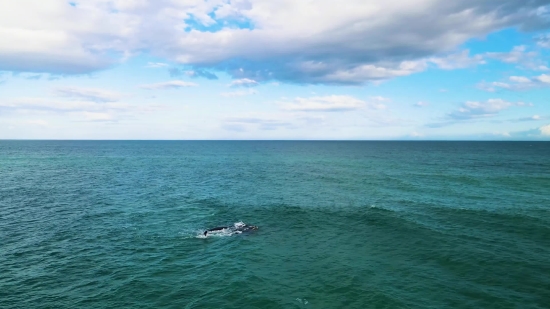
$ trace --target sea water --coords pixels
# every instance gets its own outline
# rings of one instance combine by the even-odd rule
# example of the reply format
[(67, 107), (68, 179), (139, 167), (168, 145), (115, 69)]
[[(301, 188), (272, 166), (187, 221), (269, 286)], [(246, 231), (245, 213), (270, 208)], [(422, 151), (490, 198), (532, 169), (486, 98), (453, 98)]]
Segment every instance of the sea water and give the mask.
[[(325, 142), (285, 141), (0, 141), (0, 308), (550, 308), (550, 142)], [(202, 235), (207, 228), (233, 225), (240, 222), (259, 226), (255, 232)]]

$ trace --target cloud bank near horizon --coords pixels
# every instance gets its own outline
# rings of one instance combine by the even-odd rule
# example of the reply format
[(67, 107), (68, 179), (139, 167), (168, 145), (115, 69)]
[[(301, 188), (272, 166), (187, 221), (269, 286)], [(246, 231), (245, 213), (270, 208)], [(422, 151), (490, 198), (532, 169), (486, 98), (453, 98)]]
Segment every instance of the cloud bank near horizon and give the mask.
[(22, 0), (0, 2), (0, 138), (245, 139), (519, 139), (549, 140), (550, 110), (550, 0), (386, 0), (301, 1), (281, 0)]

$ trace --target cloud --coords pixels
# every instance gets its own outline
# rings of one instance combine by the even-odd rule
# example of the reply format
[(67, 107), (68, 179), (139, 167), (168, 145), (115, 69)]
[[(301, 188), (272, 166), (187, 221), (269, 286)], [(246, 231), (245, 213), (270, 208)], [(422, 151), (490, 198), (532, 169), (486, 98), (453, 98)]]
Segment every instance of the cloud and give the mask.
[(60, 87), (55, 89), (55, 93), (60, 96), (68, 97), (72, 98), (89, 100), (99, 102), (112, 102), (120, 100), (124, 96), (119, 93), (95, 88), (70, 87)]
[(477, 87), (482, 90), (490, 92), (494, 92), (500, 89), (504, 89), (514, 91), (520, 91), (533, 89), (537, 88), (541, 88), (550, 87), (550, 75), (546, 74), (541, 75), (532, 77), (518, 76), (510, 76), (507, 82), (493, 82), (489, 83), (483, 82), (478, 84)]
[(429, 106), (429, 103), (421, 101), (419, 102), (418, 102), (415, 104), (413, 105), (416, 107), (424, 107)]
[(260, 84), (256, 81), (251, 79), (245, 78), (241, 79), (238, 79), (233, 81), (228, 85), (231, 87), (254, 87), (259, 85)]
[(330, 96), (320, 96), (305, 98), (297, 97), (291, 102), (282, 102), (281, 105), (284, 110), (294, 111), (315, 112), (337, 112), (358, 110), (365, 107), (382, 108), (385, 106), (379, 103), (371, 103), (346, 95), (332, 95)]
[(275, 130), (280, 128), (291, 127), (294, 125), (287, 121), (275, 118), (259, 117), (249, 116), (251, 117), (231, 117), (224, 119), (222, 127), (227, 130), (234, 131), (247, 131), (252, 128), (256, 128), (262, 130)]
[(91, 121), (95, 122), (102, 121), (114, 122), (122, 118), (132, 117), (138, 114), (155, 112), (167, 108), (163, 105), (157, 104), (142, 104), (138, 105), (119, 102), (103, 102), (87, 100), (69, 99), (71, 100), (56, 98), (52, 99), (46, 98), (20, 98), (8, 100), (0, 100), (0, 111), (4, 114), (48, 115), (61, 115), (75, 121)]
[(486, 63), (482, 55), (476, 55), (472, 57), (469, 56), (469, 50), (465, 50), (459, 53), (453, 54), (446, 57), (434, 57), (429, 59), (429, 61), (435, 64), (440, 68), (446, 70), (450, 70), (466, 68), (478, 65), (484, 64)]
[(26, 74), (23, 76), (25, 79), (32, 80), (38, 80), (42, 78), (43, 76), (43, 74)]
[(368, 64), (341, 68), (339, 63), (330, 64), (316, 63), (302, 63), (296, 68), (291, 69), (297, 78), (301, 79), (305, 82), (313, 83), (336, 84), (361, 84), (367, 81), (379, 81), (409, 75), (423, 71), (427, 68), (427, 61), (423, 60), (417, 61), (405, 61), (394, 63), (387, 63), (378, 65)]
[(0, 100), (0, 108), (16, 110), (30, 110), (53, 111), (80, 111), (85, 110), (89, 111), (106, 110), (124, 110), (131, 109), (132, 105), (125, 103), (120, 103), (116, 102), (112, 103), (102, 103), (95, 101), (67, 100), (38, 98), (18, 98), (20, 99), (6, 100)]
[(508, 137), (515, 140), (548, 140), (550, 136), (550, 124), (539, 127), (522, 131), (516, 131), (508, 132), (506, 137)]
[(538, 36), (535, 38), (539, 47), (546, 48), (550, 48), (550, 33), (548, 34), (546, 34)]
[(520, 76), (512, 76), (508, 78), (510, 81), (515, 82), (519, 84), (523, 84), (530, 83), (531, 81), (529, 78)]
[(517, 122), (524, 122), (535, 121), (539, 121), (547, 119), (549, 117), (545, 117), (538, 115), (532, 115), (534, 116), (518, 118), (510, 121)]
[(449, 113), (439, 121), (426, 124), (425, 127), (438, 128), (464, 122), (469, 122), (483, 120), (497, 116), (500, 112), (508, 109), (512, 107), (520, 107), (533, 106), (529, 103), (519, 102), (511, 102), (501, 99), (490, 99), (484, 102), (474, 101), (468, 101), (461, 104), (459, 108)]
[(166, 63), (158, 62), (147, 62), (149, 63), (145, 66), (148, 68), (164, 68), (170, 66)]
[(510, 88), (510, 84), (502, 82), (491, 82), (489, 83), (485, 82), (481, 82), (477, 84), (477, 88), (488, 92), (496, 92), (498, 88), (508, 89)]
[(526, 58), (532, 57), (537, 54), (534, 52), (526, 52), (527, 47), (522, 45), (523, 46), (517, 46), (513, 47), (512, 51), (508, 52), (492, 52), (486, 53), (487, 57), (494, 58), (506, 63), (518, 63), (522, 61)]
[[(546, 0), (509, 0), (504, 2), (495, 0), (471, 0), (459, 1), (435, 0), (387, 1), (365, 0), (347, 0), (339, 6), (328, 0), (310, 2), (290, 1), (276, 2), (269, 0), (213, 1), (192, 0), (184, 1), (94, 0), (82, 1), (72, 5), (64, 0), (39, 1), (21, 0), (0, 2), (0, 70), (23, 72), (46, 72), (60, 74), (82, 74), (104, 69), (142, 51), (147, 51), (150, 56), (196, 69), (207, 69), (226, 72), (236, 79), (248, 78), (256, 81), (273, 80), (296, 83), (359, 84), (407, 75), (424, 70), (429, 59), (455, 51), (457, 47), (472, 38), (482, 37), (497, 30), (516, 27), (524, 31), (539, 30), (548, 27)], [(441, 68), (462, 67), (473, 64), (460, 53), (455, 59), (439, 60)]]
[(151, 90), (168, 89), (176, 89), (190, 87), (196, 87), (199, 85), (195, 83), (178, 80), (174, 80), (172, 81), (156, 83), (152, 84), (140, 85), (139, 88)]
[(539, 53), (534, 51), (527, 51), (527, 47), (523, 45), (519, 46), (515, 46), (510, 52), (492, 52), (486, 53), (487, 57), (499, 60), (506, 63), (515, 64), (519, 64), (522, 68), (530, 70), (539, 71), (546, 71), (550, 70), (548, 67), (546, 62), (541, 59)]
[(537, 82), (542, 83), (546, 86), (550, 85), (550, 75), (544, 74), (533, 78), (532, 80), (533, 82), (533, 80)]
[[(257, 20), (257, 28), (213, 33), (194, 33), (196, 38), (203, 37), (213, 54), (204, 53), (200, 57), (190, 54), (182, 61), (208, 63), (215, 62), (214, 66), (225, 69), (231, 74), (239, 78), (245, 77), (260, 80), (275, 78), (280, 80), (307, 83), (344, 83), (355, 84), (407, 75), (424, 70), (427, 58), (453, 50), (467, 39), (489, 33), (506, 24), (522, 25), (526, 29), (541, 25), (543, 17), (536, 14), (541, 4), (514, 1), (498, 8), (493, 1), (467, 1), (449, 5), (443, 1), (413, 1), (406, 4), (394, 1), (365, 3), (365, 1), (349, 1), (341, 8), (325, 6), (328, 2), (316, 2), (313, 7), (302, 5), (291, 10), (283, 6), (276, 7), (262, 1), (252, 1), (252, 10), (241, 12), (255, 21), (256, 13), (269, 11), (268, 20)], [(215, 49), (212, 43), (228, 39), (225, 50)], [(296, 14), (297, 23), (290, 22), (292, 14)], [(255, 43), (253, 48), (249, 48), (251, 40)], [(413, 62), (415, 67), (406, 67)], [(471, 19), (474, 23), (463, 23)], [(428, 13), (430, 18), (424, 19)], [(240, 61), (229, 60), (236, 58)]]
[(19, 72), (29, 72), (63, 74), (83, 74), (107, 68), (118, 61), (113, 55), (124, 52), (122, 48), (113, 48), (112, 43), (124, 38), (124, 28), (129, 26), (129, 18), (110, 19), (110, 15), (106, 5), (101, 5), (99, 1), (84, 5), (77, 9), (71, 6), (67, 2), (59, 0), (45, 1), (22, 0), (17, 2), (1, 2), (0, 7), (0, 70)]
[(186, 76), (193, 78), (197, 78), (202, 77), (211, 80), (217, 80), (218, 76), (208, 71), (200, 69), (191, 70), (187, 70), (176, 68), (170, 68), (169, 71), (171, 77), (177, 77), (185, 75)]
[(512, 135), (508, 132), (494, 132), (493, 135), (494, 135), (506, 138), (510, 138)]
[(244, 96), (257, 94), (257, 91), (256, 91), (252, 89), (247, 89), (249, 90), (243, 90), (231, 92), (225, 92), (220, 94), (221, 96), (226, 97), (239, 97)]
[(383, 102), (390, 102), (391, 100), (392, 99), (381, 96), (373, 96), (369, 98), (370, 101)]
[(490, 99), (484, 102), (468, 101), (462, 104), (462, 106), (457, 110), (453, 112), (448, 115), (450, 119), (457, 120), (461, 120), (470, 119), (491, 117), (496, 115), (501, 111), (509, 108), (513, 106), (525, 106), (526, 104), (522, 102), (513, 103), (500, 99)]
[(50, 74), (49, 77), (45, 74), (24, 73), (16, 72), (0, 71), (0, 85), (4, 82), (8, 81), (8, 76), (10, 76), (14, 78), (20, 78), (28, 80), (39, 80), (47, 77), (51, 80), (55, 78), (55, 76)]

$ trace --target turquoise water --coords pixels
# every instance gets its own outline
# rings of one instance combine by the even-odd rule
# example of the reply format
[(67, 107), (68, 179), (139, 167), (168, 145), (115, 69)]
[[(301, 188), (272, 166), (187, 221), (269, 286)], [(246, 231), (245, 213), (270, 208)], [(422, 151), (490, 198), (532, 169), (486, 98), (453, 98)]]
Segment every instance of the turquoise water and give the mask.
[[(550, 142), (258, 142), (49, 141), (0, 141), (0, 308), (550, 308)], [(241, 222), (260, 226), (253, 234), (199, 236), (204, 229)]]

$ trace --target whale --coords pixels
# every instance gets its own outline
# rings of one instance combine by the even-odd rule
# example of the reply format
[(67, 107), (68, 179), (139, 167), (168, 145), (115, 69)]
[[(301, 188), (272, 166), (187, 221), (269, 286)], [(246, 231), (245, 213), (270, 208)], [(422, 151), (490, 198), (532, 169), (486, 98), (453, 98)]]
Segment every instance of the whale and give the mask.
[(221, 226), (212, 228), (204, 231), (204, 237), (205, 235), (206, 237), (209, 232), (223, 231), (221, 230), (228, 230), (232, 232), (245, 232), (255, 230), (259, 229), (258, 228), (258, 227), (253, 225), (239, 224), (240, 225), (230, 226)]

